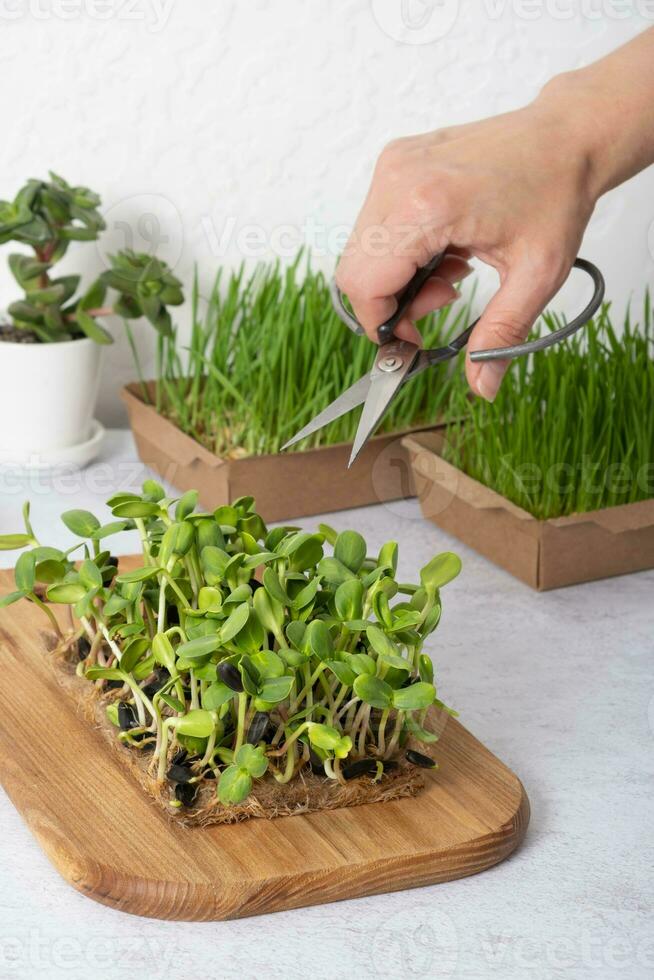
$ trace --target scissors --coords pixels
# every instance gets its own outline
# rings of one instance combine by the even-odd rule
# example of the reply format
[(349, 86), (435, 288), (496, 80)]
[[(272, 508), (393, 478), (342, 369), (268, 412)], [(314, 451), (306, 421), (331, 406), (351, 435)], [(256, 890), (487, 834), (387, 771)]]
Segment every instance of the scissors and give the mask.
[[(452, 359), (464, 348), (480, 317), (445, 347), (425, 350), (412, 343), (395, 337), (395, 328), (422, 288), (437, 269), (446, 254), (444, 250), (418, 270), (400, 295), (397, 308), (393, 315), (377, 328), (379, 347), (371, 371), (356, 382), (316, 416), (281, 448), (287, 448), (362, 404), (363, 408), (348, 464), (349, 468), (382, 420), (393, 400), (403, 386), (428, 368)], [(586, 272), (593, 280), (594, 292), (590, 301), (578, 316), (544, 337), (513, 346), (474, 351), (469, 356), (473, 362), (510, 359), (546, 349), (570, 336), (587, 323), (602, 303), (605, 287), (603, 276), (597, 267), (579, 256), (572, 266)], [(332, 281), (331, 294), (335, 310), (347, 327), (357, 334), (363, 335), (364, 331), (356, 317), (346, 308), (342, 292)]]

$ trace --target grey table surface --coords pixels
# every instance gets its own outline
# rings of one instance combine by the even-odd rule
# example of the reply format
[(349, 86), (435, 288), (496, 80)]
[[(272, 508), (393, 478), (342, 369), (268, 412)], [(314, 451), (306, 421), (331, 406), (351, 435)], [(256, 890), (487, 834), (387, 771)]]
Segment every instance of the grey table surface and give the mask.
[[(653, 791), (654, 708), (654, 571), (538, 595), (421, 518), (416, 500), (324, 515), (338, 530), (353, 526), (364, 534), (373, 550), (390, 537), (400, 541), (400, 576), (409, 580), (436, 551), (455, 550), (463, 557), (464, 573), (444, 593), (444, 618), (429, 648), (436, 663), (441, 696), (460, 711), (462, 722), (522, 778), (532, 804), (532, 819), (524, 845), (509, 860), (476, 877), (413, 890), (224, 923), (171, 923), (134, 917), (103, 907), (76, 893), (54, 870), (7, 797), (0, 793), (0, 978), (144, 978), (186, 980), (190, 977), (360, 977), (517, 978), (648, 978), (654, 975), (654, 795)], [(85, 471), (25, 476), (0, 471), (0, 534), (19, 528), (22, 499), (32, 499), (34, 526), (43, 539), (55, 545), (71, 539), (57, 518), (62, 510), (81, 506), (98, 512), (112, 490), (140, 483), (148, 473), (137, 459), (129, 432), (109, 431), (101, 456)], [(135, 539), (123, 534), (121, 552), (136, 551)], [(318, 517), (298, 522), (310, 528)], [(7, 566), (13, 555), (1, 553)]]

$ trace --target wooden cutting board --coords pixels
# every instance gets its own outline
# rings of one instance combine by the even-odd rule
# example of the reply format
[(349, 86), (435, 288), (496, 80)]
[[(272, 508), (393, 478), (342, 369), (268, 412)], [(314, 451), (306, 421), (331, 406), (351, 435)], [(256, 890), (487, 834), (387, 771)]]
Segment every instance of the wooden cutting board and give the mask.
[[(33, 605), (21, 602), (0, 611), (0, 651), (3, 673), (3, 708), (0, 714), (0, 780), (54, 866), (73, 887), (99, 902), (138, 915), (177, 920), (217, 920), (265, 913), (446, 881), (482, 871), (506, 858), (522, 841), (529, 819), (529, 803), (519, 779), (453, 718), (434, 717), (432, 723), (444, 728), (435, 749), (441, 769), (425, 773), (425, 788), (415, 798), (271, 820), (254, 819), (235, 825), (186, 829), (174, 824), (123, 768), (103, 737), (77, 714), (68, 695), (59, 684), (47, 650), (47, 620)], [(0, 593), (13, 590), (11, 572), (0, 572)]]

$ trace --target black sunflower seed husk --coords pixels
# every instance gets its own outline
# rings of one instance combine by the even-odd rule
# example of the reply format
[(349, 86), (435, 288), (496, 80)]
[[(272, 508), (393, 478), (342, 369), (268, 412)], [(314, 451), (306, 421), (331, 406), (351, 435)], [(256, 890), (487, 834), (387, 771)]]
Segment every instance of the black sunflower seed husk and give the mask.
[(171, 765), (180, 765), (186, 761), (188, 754), (187, 750), (184, 748), (180, 748), (174, 755), (171, 761)]
[(138, 718), (134, 706), (130, 703), (122, 701), (118, 705), (118, 716), (119, 726), (122, 731), (126, 731), (139, 726)]
[(177, 608), (174, 604), (169, 604), (166, 609), (166, 621), (168, 626), (179, 625), (179, 612)]
[(119, 567), (118, 566), (118, 558), (114, 556), (109, 556), (106, 560), (105, 564), (109, 566), (113, 566), (115, 568)]
[(255, 745), (260, 741), (264, 739), (268, 730), (270, 719), (267, 713), (257, 711), (253, 717), (247, 733), (246, 741), (251, 744)]
[(105, 680), (105, 686), (107, 690), (118, 689), (122, 688), (124, 686), (124, 682), (120, 680)]
[(384, 773), (389, 773), (394, 771), (398, 769), (398, 762), (393, 760), (383, 760)]
[(90, 641), (85, 636), (81, 636), (77, 642), (77, 651), (80, 660), (84, 660), (90, 651), (91, 647)]
[(342, 777), (347, 780), (353, 779), (365, 775), (376, 774), (377, 770), (377, 762), (373, 759), (363, 759), (352, 762), (341, 770)]
[(323, 761), (320, 758), (311, 748), (310, 750), (310, 766), (311, 770), (314, 774), (319, 775), (325, 776), (325, 773)]
[(219, 664), (217, 669), (218, 675), (224, 684), (233, 690), (239, 693), (243, 691), (243, 686), (241, 676), (237, 668), (232, 664), (224, 662)]
[(172, 781), (179, 783), (187, 783), (192, 778), (193, 774), (190, 767), (178, 764), (172, 764), (168, 770), (167, 774), (167, 778)]
[(156, 683), (162, 686), (170, 680), (170, 675), (168, 671), (165, 667), (161, 666), (156, 666), (152, 674), (153, 678), (153, 683)]
[(406, 757), (409, 762), (414, 765), (425, 768), (436, 768), (436, 763), (432, 758), (409, 748), (406, 753)]
[(195, 803), (198, 790), (198, 784), (182, 783), (177, 783), (175, 787), (175, 798), (179, 801), (186, 807), (191, 807)]

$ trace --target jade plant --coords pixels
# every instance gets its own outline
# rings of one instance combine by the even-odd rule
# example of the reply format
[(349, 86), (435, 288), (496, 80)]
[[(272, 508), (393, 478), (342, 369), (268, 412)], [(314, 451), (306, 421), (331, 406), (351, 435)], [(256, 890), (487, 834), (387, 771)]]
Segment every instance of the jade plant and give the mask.
[[(3, 607), (24, 598), (42, 608), (79, 675), (94, 685), (118, 739), (137, 753), (151, 753), (150, 772), (168, 794), (171, 807), (193, 806), (201, 783), (214, 779), (219, 802), (227, 806), (246, 800), (256, 781), (265, 778), (285, 785), (304, 770), (340, 783), (363, 777), (380, 781), (396, 766), (399, 755), (414, 765), (435, 766), (431, 757), (407, 745), (409, 737), (426, 744), (437, 740), (424, 720), (432, 704), (449, 711), (437, 696), (432, 661), (422, 647), (441, 618), (440, 589), (460, 573), (460, 558), (449, 552), (436, 556), (420, 571), (420, 585), (397, 581), (398, 545), (390, 540), (370, 557), (364, 538), (354, 530), (337, 531), (322, 523), (314, 534), (287, 525), (269, 530), (247, 496), (209, 513), (197, 512), (197, 493), (191, 490), (176, 500), (166, 497), (162, 486), (148, 479), (141, 494), (119, 491), (108, 500), (113, 520), (103, 524), (90, 511), (65, 511), (61, 520), (77, 539), (67, 551), (41, 545), (36, 537), (25, 505), (25, 532), (0, 538), (2, 549), (24, 549), (15, 568), (16, 590), (0, 599)], [(107, 546), (109, 537), (128, 528), (137, 529), (143, 547), (139, 566), (122, 571)], [(65, 636), (53, 611), (53, 604), (70, 606), (76, 626)]]
[[(101, 344), (111, 343), (111, 336), (97, 319), (115, 313), (127, 319), (145, 316), (162, 335), (172, 334), (172, 321), (167, 307), (181, 304), (183, 300), (181, 284), (163, 261), (147, 254), (124, 250), (110, 257), (110, 266), (83, 292), (79, 293), (80, 275), (52, 276), (53, 267), (66, 253), (72, 241), (95, 241), (106, 226), (98, 208), (101, 202), (99, 196), (85, 187), (74, 187), (52, 172), (48, 182), (30, 178), (12, 202), (0, 201), (0, 244), (12, 241), (29, 246), (34, 254), (13, 253), (9, 255), (9, 268), (25, 296), (9, 305), (8, 310), (14, 328), (42, 342), (65, 341), (85, 336)], [(117, 294), (112, 303), (105, 303), (108, 288)]]

